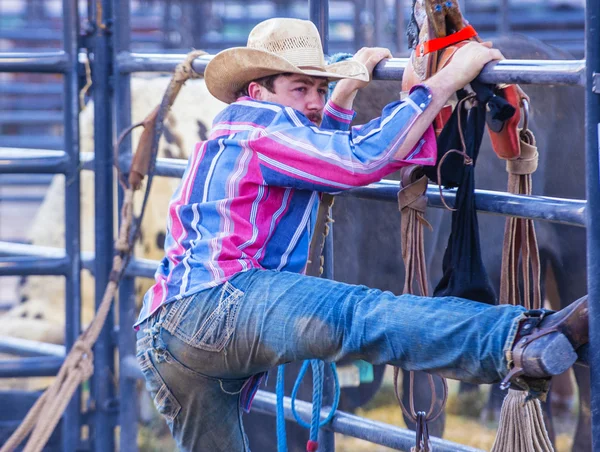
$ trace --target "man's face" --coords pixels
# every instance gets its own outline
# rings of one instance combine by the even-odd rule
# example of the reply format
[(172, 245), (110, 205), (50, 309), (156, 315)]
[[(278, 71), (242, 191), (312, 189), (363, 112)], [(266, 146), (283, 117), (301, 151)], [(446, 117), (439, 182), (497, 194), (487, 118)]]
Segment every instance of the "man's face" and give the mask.
[(316, 124), (317, 126), (321, 124), (324, 105), (325, 105), (328, 86), (328, 82), (326, 78), (314, 77), (298, 74), (284, 75), (277, 77), (274, 83), (274, 93), (260, 85), (257, 93), (254, 97), (258, 100), (268, 101), (291, 107), (305, 114), (309, 120)]

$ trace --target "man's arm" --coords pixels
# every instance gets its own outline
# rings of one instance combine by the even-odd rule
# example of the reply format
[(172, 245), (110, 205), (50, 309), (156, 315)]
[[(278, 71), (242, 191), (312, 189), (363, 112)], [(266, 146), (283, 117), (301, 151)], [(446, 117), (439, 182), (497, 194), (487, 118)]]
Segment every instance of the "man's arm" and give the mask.
[(278, 121), (247, 142), (247, 146), (255, 152), (265, 182), (269, 185), (324, 191), (338, 191), (371, 183), (382, 178), (403, 166), (411, 164), (434, 165), (436, 156), (435, 135), (431, 126), (432, 121), (452, 94), (475, 77), (487, 61), (501, 58), (501, 53), (493, 54), (489, 48), (478, 43), (467, 45), (458, 51), (453, 62), (421, 86), (415, 88), (406, 99), (388, 104), (381, 115), (359, 128), (354, 127), (348, 132), (322, 130), (312, 125), (308, 119), (299, 117), (292, 108), (285, 106), (277, 116)]
[(396, 160), (394, 156), (414, 123), (430, 103), (428, 87), (421, 86), (416, 88), (405, 100), (392, 102), (383, 109), (381, 116), (372, 120), (360, 127), (353, 127), (350, 131), (326, 130), (316, 127), (292, 108), (284, 106), (273, 123), (244, 144), (253, 151), (258, 160), (265, 183), (269, 185), (333, 192), (364, 185), (377, 181), (400, 168), (410, 164), (431, 165), (435, 164), (436, 148), (433, 130), (425, 134), (406, 159)]
[(496, 49), (491, 49), (491, 43), (487, 42), (483, 43), (472, 42), (464, 46), (457, 51), (448, 65), (423, 83), (430, 89), (432, 98), (430, 104), (416, 120), (407, 134), (406, 138), (395, 154), (395, 158), (399, 160), (404, 159), (417, 143), (452, 95), (467, 84), (477, 76), (488, 62), (503, 59), (502, 54)]
[[(502, 54), (496, 49), (492, 49), (490, 42), (479, 43), (471, 42), (459, 49), (448, 65), (423, 83), (431, 90), (432, 97), (428, 106), (414, 123), (394, 157), (398, 160), (404, 159), (415, 146), (441, 110), (453, 94), (474, 79), (488, 62), (503, 59)], [(338, 82), (331, 98), (336, 105), (351, 110), (357, 91), (369, 83), (352, 80), (343, 80)], [(389, 49), (381, 48), (362, 48), (355, 54), (354, 59), (363, 63), (367, 68), (371, 77), (374, 68), (381, 60), (392, 57)]]
[[(358, 90), (366, 86), (370, 82), (364, 82), (356, 80), (345, 79), (338, 81), (331, 97), (331, 101), (340, 107), (348, 110), (352, 110), (353, 103)], [(354, 55), (353, 60), (359, 61), (365, 65), (371, 78), (374, 67), (382, 60), (388, 58), (393, 58), (389, 49), (376, 47), (371, 48), (363, 47)]]

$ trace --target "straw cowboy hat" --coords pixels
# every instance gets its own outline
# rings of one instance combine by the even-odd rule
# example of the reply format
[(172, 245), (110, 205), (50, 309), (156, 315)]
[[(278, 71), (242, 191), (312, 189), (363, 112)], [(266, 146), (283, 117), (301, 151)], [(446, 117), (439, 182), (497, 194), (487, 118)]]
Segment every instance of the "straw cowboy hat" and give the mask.
[(286, 18), (275, 18), (258, 23), (250, 33), (246, 47), (235, 47), (220, 52), (207, 64), (204, 75), (207, 88), (213, 96), (226, 103), (235, 102), (237, 93), (249, 82), (267, 76), (284, 73), (304, 74), (336, 80), (348, 78), (364, 81), (369, 81), (369, 72), (361, 62), (347, 60), (326, 66), (318, 29), (311, 21)]

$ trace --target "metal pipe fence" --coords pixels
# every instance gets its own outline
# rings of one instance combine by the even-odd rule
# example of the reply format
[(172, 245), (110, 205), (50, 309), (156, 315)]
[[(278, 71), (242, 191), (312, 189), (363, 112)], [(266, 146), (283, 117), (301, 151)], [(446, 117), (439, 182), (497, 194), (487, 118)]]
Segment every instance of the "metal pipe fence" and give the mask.
[[(62, 89), (63, 95), (63, 114), (64, 133), (60, 142), (54, 145), (65, 150), (52, 153), (41, 151), (32, 151), (26, 156), (14, 149), (0, 149), (0, 174), (19, 173), (61, 173), (65, 175), (65, 248), (62, 256), (46, 258), (32, 257), (14, 257), (1, 259), (2, 275), (61, 275), (65, 277), (66, 298), (65, 345), (68, 350), (80, 334), (80, 213), (79, 194), (80, 190), (79, 167), (79, 121), (78, 80), (79, 22), (76, 0), (62, 0), (64, 50), (54, 52), (0, 53), (0, 72), (54, 73), (63, 75)], [(63, 358), (54, 357), (35, 357), (22, 360), (0, 360), (0, 376), (21, 375), (35, 376), (56, 374)], [(63, 450), (78, 450), (81, 444), (80, 429), (82, 424), (81, 397), (79, 389), (70, 402), (65, 412), (62, 424)], [(12, 145), (3, 139), (0, 146)]]
[(586, 192), (589, 205), (587, 220), (587, 236), (588, 288), (590, 304), (590, 345), (589, 350), (591, 385), (591, 413), (592, 435), (592, 450), (600, 450), (600, 176), (600, 164), (599, 160), (600, 148), (600, 39), (600, 3), (596, 0), (586, 0), (586, 98), (585, 103), (586, 115)]
[[(478, 77), (481, 82), (494, 84), (503, 83), (577, 85), (583, 86), (585, 82), (585, 60), (504, 60), (499, 62), (487, 65)], [(172, 72), (178, 64), (184, 61), (186, 54), (130, 53), (122, 50), (117, 56), (118, 71), (122, 73), (147, 72)], [(393, 58), (377, 64), (372, 78), (380, 80), (400, 80), (409, 60), (408, 58)], [(193, 68), (197, 73), (202, 73), (213, 55), (205, 55), (194, 59)]]
[[(186, 55), (130, 53), (130, 2), (103, 0), (92, 5), (92, 23), (98, 25), (92, 41), (95, 112), (95, 156), (82, 155), (80, 161), (78, 112), (79, 24), (76, 0), (63, 0), (64, 24), (64, 49), (56, 52), (0, 53), (0, 72), (63, 73), (64, 111), (64, 137), (60, 151), (31, 150), (25, 155), (13, 149), (0, 149), (0, 174), (33, 173), (65, 173), (66, 246), (64, 250), (0, 242), (0, 275), (64, 275), (66, 285), (66, 351), (70, 348), (81, 330), (80, 269), (89, 269), (96, 278), (97, 301), (101, 298), (111, 266), (113, 231), (113, 218), (105, 212), (113, 212), (112, 143), (114, 135), (131, 124), (129, 76), (135, 72), (171, 72)], [(600, 44), (596, 38), (600, 29), (600, 6), (593, 0), (587, 0), (586, 60), (563, 61), (505, 60), (485, 68), (479, 78), (487, 83), (556, 84), (586, 86), (586, 140), (588, 201), (517, 195), (481, 190), (476, 192), (476, 206), (479, 211), (539, 219), (588, 228), (588, 274), (591, 316), (592, 421), (594, 450), (600, 447), (600, 374), (594, 370), (600, 366), (600, 288), (598, 267), (600, 248), (600, 204), (598, 151), (598, 135), (600, 131), (600, 98), (593, 82), (600, 71)], [(135, 405), (135, 379), (140, 376), (135, 360), (135, 340), (131, 327), (135, 317), (133, 277), (152, 277), (158, 262), (146, 259), (132, 259), (119, 291), (119, 326), (115, 341), (114, 319), (110, 316), (95, 348), (95, 373), (91, 386), (91, 399), (95, 408), (88, 413), (91, 447), (96, 450), (116, 449), (114, 427), (120, 425), (120, 451), (135, 451), (137, 433)], [(0, 341), (0, 351), (22, 355), (17, 359), (0, 361), (0, 377), (54, 375), (63, 361), (64, 351), (45, 344)], [(338, 412), (327, 429), (407, 451), (415, 443), (412, 432)], [(95, 253), (82, 253), (80, 249), (80, 165), (95, 171), (96, 231)], [(68, 451), (82, 449), (81, 427), (83, 423), (79, 391), (70, 403), (63, 422), (63, 449)], [(397, 181), (384, 181), (349, 192), (345, 195), (396, 202)], [(327, 47), (328, 8), (326, 0), (311, 0), (309, 4), (310, 18), (318, 25)], [(396, 58), (378, 65), (373, 76), (377, 79), (399, 80), (408, 60)], [(185, 165), (181, 161), (160, 159), (157, 165), (157, 175), (181, 178)], [(253, 405), (255, 410), (273, 414), (275, 410), (274, 395), (260, 391)], [(434, 439), (435, 450), (472, 452), (476, 449)], [(116, 345), (119, 351), (119, 401), (114, 392), (112, 358)], [(120, 150), (118, 164), (126, 169), (131, 157), (131, 140), (125, 139)], [(427, 192), (430, 206), (441, 207), (438, 188), (431, 185)], [(202, 73), (211, 56), (197, 58), (192, 67)], [(322, 436), (324, 450), (334, 450), (333, 434)], [(298, 401), (299, 413), (309, 415), (312, 405)], [(444, 190), (444, 196), (449, 205), (453, 203), (453, 190)], [(285, 400), (286, 415), (289, 419), (289, 400)], [(119, 191), (118, 205), (123, 201)]]

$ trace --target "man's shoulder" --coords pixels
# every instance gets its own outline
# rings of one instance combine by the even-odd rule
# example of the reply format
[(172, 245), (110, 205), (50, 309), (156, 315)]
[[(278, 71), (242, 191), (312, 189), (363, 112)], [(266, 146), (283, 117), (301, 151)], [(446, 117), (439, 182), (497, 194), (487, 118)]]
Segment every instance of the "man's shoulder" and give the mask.
[(260, 101), (255, 100), (249, 97), (242, 97), (235, 102), (227, 106), (215, 119), (215, 123), (224, 122), (248, 122), (262, 125), (266, 127), (274, 122), (278, 122), (278, 119), (284, 111), (284, 107), (280, 105), (268, 102)]

